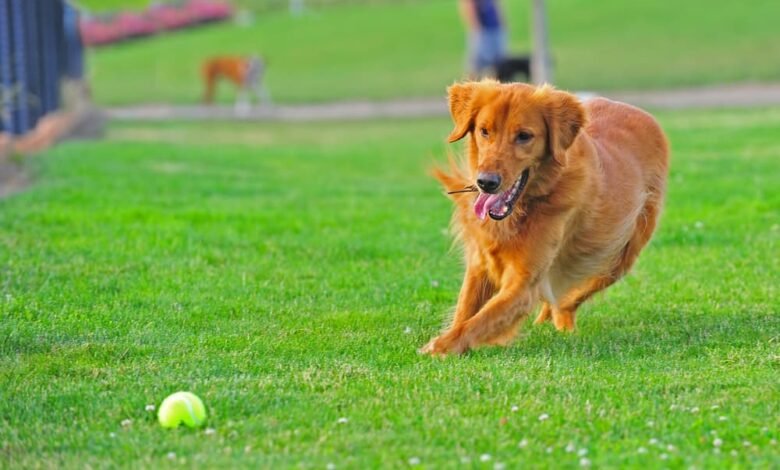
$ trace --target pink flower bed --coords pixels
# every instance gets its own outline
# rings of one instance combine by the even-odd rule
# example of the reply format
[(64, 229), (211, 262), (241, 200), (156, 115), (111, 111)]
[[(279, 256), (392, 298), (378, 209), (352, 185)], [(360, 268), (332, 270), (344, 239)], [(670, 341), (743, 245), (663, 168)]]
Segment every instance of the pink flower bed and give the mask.
[(224, 0), (187, 0), (176, 4), (162, 4), (153, 6), (141, 12), (121, 12), (107, 16), (83, 16), (80, 21), (80, 30), (83, 43), (87, 46), (94, 46), (108, 44), (134, 38), (152, 35), (158, 32), (190, 27), (205, 23), (230, 19), (234, 12), (233, 7)]

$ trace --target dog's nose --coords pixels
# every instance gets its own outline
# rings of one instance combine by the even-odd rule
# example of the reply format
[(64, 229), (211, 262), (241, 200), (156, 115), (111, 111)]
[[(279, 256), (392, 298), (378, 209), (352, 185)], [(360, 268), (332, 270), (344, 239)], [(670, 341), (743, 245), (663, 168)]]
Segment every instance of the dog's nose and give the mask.
[(491, 193), (495, 193), (501, 184), (501, 177), (496, 173), (492, 173), (480, 172), (477, 176), (477, 184), (484, 192)]

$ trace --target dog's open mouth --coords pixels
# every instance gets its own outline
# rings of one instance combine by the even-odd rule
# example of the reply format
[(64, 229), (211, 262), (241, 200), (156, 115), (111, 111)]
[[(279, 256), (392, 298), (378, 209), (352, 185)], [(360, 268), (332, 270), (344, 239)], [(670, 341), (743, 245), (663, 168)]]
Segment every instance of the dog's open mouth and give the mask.
[(494, 220), (501, 220), (510, 215), (516, 203), (523, 191), (527, 183), (529, 177), (530, 169), (526, 169), (511, 187), (504, 192), (499, 194), (480, 193), (475, 201), (474, 208), (475, 213), (480, 220), (484, 220), (487, 214)]

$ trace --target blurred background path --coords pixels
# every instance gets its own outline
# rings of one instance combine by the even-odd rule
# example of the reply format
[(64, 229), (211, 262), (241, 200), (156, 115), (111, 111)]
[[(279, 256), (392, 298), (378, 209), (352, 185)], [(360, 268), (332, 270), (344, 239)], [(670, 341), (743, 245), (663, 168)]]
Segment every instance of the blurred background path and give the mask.
[[(287, 121), (305, 121), (405, 117), (442, 116), (447, 114), (446, 99), (442, 98), (405, 99), (382, 101), (344, 101), (327, 103), (295, 104), (256, 107), (246, 112), (237, 112), (233, 106), (227, 105), (204, 106), (200, 105), (146, 104), (141, 105), (109, 107), (105, 110), (110, 118), (125, 120), (202, 120), (221, 119)], [(582, 98), (601, 96), (650, 109), (715, 108), (724, 107), (755, 107), (780, 105), (780, 83), (746, 83), (666, 90), (650, 90), (597, 93), (585, 92), (580, 93)]]

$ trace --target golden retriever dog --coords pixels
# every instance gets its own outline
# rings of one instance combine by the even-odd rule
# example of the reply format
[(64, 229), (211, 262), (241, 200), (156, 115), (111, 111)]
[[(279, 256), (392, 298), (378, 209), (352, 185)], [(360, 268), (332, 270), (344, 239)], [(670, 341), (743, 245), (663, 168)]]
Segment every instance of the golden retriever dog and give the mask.
[(450, 327), (419, 350), (432, 355), (459, 354), (483, 345), (506, 345), (515, 337), (521, 320), (541, 301), (541, 310), (535, 323), (551, 321), (558, 330), (574, 330), (576, 309), (591, 296), (609, 286), (627, 273), (652, 235), (662, 209), (668, 169), (668, 142), (654, 117), (630, 105), (599, 98), (583, 103), (576, 96), (550, 87), (482, 81), (455, 84), (448, 89), (450, 110), (455, 126), (448, 139), (451, 143), (468, 136), (466, 169), (452, 162), (448, 173), (438, 168), (434, 173), (456, 204), (453, 224), (465, 249), (466, 273)]

